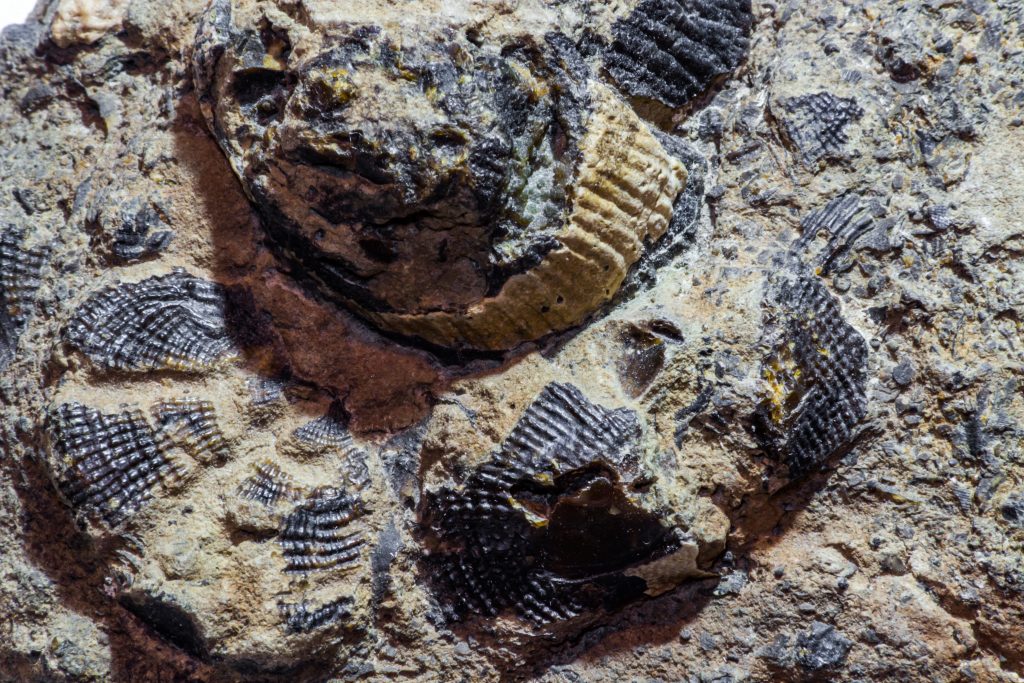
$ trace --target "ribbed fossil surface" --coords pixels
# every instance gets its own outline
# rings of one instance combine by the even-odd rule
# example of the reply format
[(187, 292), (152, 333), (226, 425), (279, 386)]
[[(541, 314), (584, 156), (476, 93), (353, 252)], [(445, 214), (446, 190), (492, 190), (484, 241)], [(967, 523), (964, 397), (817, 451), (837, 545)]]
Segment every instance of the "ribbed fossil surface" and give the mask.
[(813, 167), (820, 162), (841, 158), (845, 152), (848, 140), (847, 127), (862, 117), (863, 110), (854, 99), (839, 97), (828, 92), (819, 92), (789, 99), (783, 102), (785, 131), (805, 163)]
[(605, 58), (605, 67), (626, 95), (656, 100), (667, 107), (680, 107), (702, 92), (718, 78), (733, 71), (745, 57), (749, 46), (749, 34), (752, 18), (750, 0), (642, 0), (627, 18), (618, 20), (614, 28), (613, 40)]
[(279, 540), (283, 550), (287, 573), (303, 573), (342, 569), (355, 563), (365, 542), (362, 531), (357, 526), (348, 528), (363, 512), (362, 501), (340, 489), (327, 488), (314, 492), (283, 519)]
[(296, 500), (299, 496), (299, 492), (276, 464), (272, 462), (260, 462), (254, 468), (255, 472), (243, 482), (239, 488), (240, 495), (247, 499), (252, 500), (267, 506), (272, 506), (280, 500)]
[(764, 410), (767, 448), (783, 458), (792, 476), (803, 475), (820, 466), (835, 452), (850, 442), (856, 427), (866, 415), (867, 344), (861, 335), (844, 320), (837, 301), (814, 275), (807, 274), (780, 277), (766, 304), (781, 334), (777, 346), (764, 363), (763, 370), (771, 394)]
[(41, 284), (41, 273), (46, 261), (45, 249), (37, 248), (26, 248), (23, 243), (25, 236), (23, 231), (8, 227), (0, 235), (0, 369), (4, 368), (14, 357), (20, 336), (31, 313), (36, 293)]
[(571, 619), (602, 608), (612, 609), (649, 588), (640, 576), (627, 570), (670, 554), (679, 548), (679, 540), (657, 515), (636, 504), (638, 466), (636, 449), (639, 427), (635, 415), (627, 410), (610, 411), (591, 403), (572, 385), (554, 384), (545, 389), (523, 415), (498, 452), (472, 472), (458, 489), (443, 489), (430, 495), (421, 514), (431, 545), (427, 573), (437, 583), (453, 617), (495, 616), (509, 610), (538, 626)]
[(222, 464), (231, 457), (230, 445), (226, 440), (218, 425), (215, 411), (212, 402), (196, 399), (176, 399), (167, 401), (162, 401), (153, 406), (152, 414), (161, 434), (171, 442), (183, 448), (199, 461), (205, 464), (213, 463)]
[(165, 370), (195, 370), (208, 367), (231, 354), (234, 347), (225, 325), (223, 290), (216, 284), (196, 278), (181, 270), (137, 282), (112, 286), (90, 296), (77, 311), (69, 326), (68, 337), (70, 343), (84, 354), (99, 368), (129, 371)]
[(141, 507), (154, 493), (155, 486), (181, 478), (185, 467), (173, 461), (158, 444), (155, 434), (139, 410), (105, 414), (81, 404), (72, 403), (59, 406), (50, 418), (51, 440), (55, 461), (52, 466), (56, 483), (62, 494), (73, 507), (98, 516), (112, 526), (116, 526)]
[(348, 616), (346, 609), (347, 600), (341, 599), (318, 606), (315, 606), (305, 602), (279, 605), (285, 620), (287, 630), (297, 633), (311, 632), (329, 625)]

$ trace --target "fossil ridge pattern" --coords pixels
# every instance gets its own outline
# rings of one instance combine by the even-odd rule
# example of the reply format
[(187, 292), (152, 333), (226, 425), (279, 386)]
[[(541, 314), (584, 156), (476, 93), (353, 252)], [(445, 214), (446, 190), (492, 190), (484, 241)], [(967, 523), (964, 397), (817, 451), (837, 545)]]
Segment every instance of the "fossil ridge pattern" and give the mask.
[(357, 498), (340, 489), (328, 488), (313, 492), (307, 500), (299, 505), (283, 519), (279, 540), (282, 547), (286, 565), (286, 572), (300, 574), (339, 569), (352, 565), (359, 557), (365, 541), (362, 531), (357, 528), (350, 530), (349, 525), (363, 514), (363, 503)]
[(746, 56), (752, 19), (750, 0), (643, 0), (627, 18), (619, 20), (614, 27), (613, 40), (605, 56), (605, 67), (623, 91), (629, 96), (651, 99), (673, 109), (682, 106), (709, 87), (715, 79), (733, 71)]
[(626, 409), (608, 410), (591, 403), (572, 385), (552, 384), (528, 408), (499, 451), (472, 472), (458, 490), (444, 488), (429, 495), (422, 514), (432, 549), (426, 564), (437, 581), (452, 618), (493, 617), (509, 610), (537, 626), (571, 620), (587, 613), (613, 608), (648, 589), (643, 579), (629, 573), (629, 568), (668, 555), (678, 548), (679, 539), (654, 515), (633, 503), (629, 485), (638, 472), (636, 445), (639, 427), (635, 415)]
[(803, 475), (822, 465), (829, 457), (850, 441), (858, 424), (867, 413), (866, 381), (867, 373), (867, 345), (862, 336), (842, 317), (837, 301), (814, 275), (802, 274), (790, 277), (783, 276), (766, 303), (778, 317), (776, 323), (781, 334), (775, 348), (763, 365), (763, 372), (771, 394), (763, 409), (762, 422), (767, 431), (765, 442), (769, 451), (782, 457), (792, 477)]
[(223, 292), (219, 285), (193, 277), (180, 269), (170, 274), (141, 281), (109, 287), (91, 296), (76, 313), (69, 326), (68, 341), (100, 368), (139, 372), (165, 369), (196, 370), (208, 367), (233, 352), (234, 346), (225, 325)]
[(60, 405), (51, 417), (51, 436), (55, 461), (52, 465), (56, 483), (62, 494), (73, 507), (98, 516), (111, 526), (118, 526), (152, 497), (155, 486), (181, 478), (186, 472), (181, 465), (173, 461), (159, 445), (155, 434), (139, 411), (105, 414), (78, 403)]
[(46, 261), (46, 251), (41, 248), (27, 249), (23, 247), (24, 232), (13, 228), (9, 228), (0, 235), (0, 370), (10, 363), (14, 357), (18, 342), (32, 309), (37, 291), (41, 285), (41, 273)]
[(239, 490), (240, 496), (267, 506), (272, 506), (280, 500), (296, 500), (299, 496), (299, 492), (289, 479), (274, 462), (261, 462), (255, 466), (255, 473), (242, 483)]
[(230, 446), (217, 423), (217, 419), (212, 402), (196, 399), (176, 399), (157, 403), (152, 409), (152, 413), (161, 435), (173, 443), (182, 447), (203, 464), (223, 464), (231, 457)]
[(782, 102), (782, 107), (786, 115), (783, 120), (783, 126), (786, 134), (797, 149), (806, 165), (813, 167), (821, 162), (841, 159), (845, 153), (848, 140), (846, 129), (852, 123), (860, 119), (864, 112), (853, 98), (839, 97), (828, 92), (819, 92), (788, 99)]
[(316, 607), (306, 602), (294, 603), (286, 603), (279, 606), (288, 631), (295, 633), (307, 633), (327, 626), (348, 616), (346, 605), (349, 601), (345, 599), (338, 599)]

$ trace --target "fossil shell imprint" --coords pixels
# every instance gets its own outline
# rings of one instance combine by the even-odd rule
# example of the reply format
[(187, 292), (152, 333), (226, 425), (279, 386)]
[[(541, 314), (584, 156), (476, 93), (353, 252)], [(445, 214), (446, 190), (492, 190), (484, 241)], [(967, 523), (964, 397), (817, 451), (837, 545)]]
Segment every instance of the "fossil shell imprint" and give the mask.
[(838, 302), (815, 276), (807, 274), (783, 275), (766, 296), (765, 306), (775, 318), (782, 337), (763, 364), (763, 373), (770, 394), (762, 408), (763, 444), (767, 451), (781, 455), (793, 477), (809, 473), (851, 440), (858, 424), (867, 413), (867, 397), (866, 393), (868, 348), (864, 339), (842, 316)]
[(452, 616), (457, 619), (478, 616), (494, 617), (508, 610), (538, 626), (568, 621), (610, 609), (653, 589), (656, 581), (678, 582), (695, 570), (684, 538), (662, 521), (659, 515), (643, 507), (640, 492), (633, 486), (641, 478), (637, 450), (639, 427), (636, 415), (627, 409), (609, 410), (591, 403), (572, 385), (551, 384), (536, 398), (498, 452), (474, 470), (459, 489), (443, 488), (428, 495), (420, 516), (432, 550), (426, 561)]
[(141, 371), (171, 369), (178, 370), (196, 370), (208, 367), (233, 352), (234, 346), (226, 328), (224, 292), (219, 285), (192, 276), (181, 269), (167, 275), (154, 277), (135, 283), (123, 283), (103, 290), (91, 296), (76, 313), (69, 326), (68, 340), (98, 367), (107, 370)]
[[(316, 27), (322, 39), (311, 47), (297, 28), (233, 8), (229, 0), (213, 1), (192, 52), (197, 85), (208, 124), (262, 218), (272, 243), (294, 272), (383, 330), (444, 347), (499, 351), (576, 326), (613, 298), (633, 268), (670, 228), (674, 205), (686, 184), (687, 170), (615, 89), (630, 95), (651, 94), (677, 107), (738, 64), (746, 53), (750, 2), (639, 3), (589, 59), (579, 45), (552, 27), (547, 33), (521, 31), (482, 38), (458, 22), (461, 4), (451, 9), (453, 19), (432, 18), (413, 36), (355, 5), (332, 8), (333, 24)], [(650, 52), (651, 69), (625, 59), (633, 42), (673, 41), (668, 52)], [(656, 62), (668, 59), (683, 65), (674, 72), (659, 73)], [(407, 3), (402, 9), (415, 18), (421, 3)], [(615, 83), (601, 82), (607, 72)]]
[(185, 469), (170, 458), (140, 411), (127, 411), (108, 415), (78, 403), (66, 403), (56, 408), (50, 417), (49, 427), (52, 450), (51, 472), (59, 490), (73, 507), (100, 516), (109, 526), (117, 526), (149, 500), (158, 484), (182, 478)]
[(40, 276), (46, 261), (46, 250), (41, 248), (25, 248), (22, 243), (25, 237), (24, 231), (9, 227), (0, 234), (0, 371), (13, 360), (20, 336), (28, 320), (36, 294), (41, 284)]

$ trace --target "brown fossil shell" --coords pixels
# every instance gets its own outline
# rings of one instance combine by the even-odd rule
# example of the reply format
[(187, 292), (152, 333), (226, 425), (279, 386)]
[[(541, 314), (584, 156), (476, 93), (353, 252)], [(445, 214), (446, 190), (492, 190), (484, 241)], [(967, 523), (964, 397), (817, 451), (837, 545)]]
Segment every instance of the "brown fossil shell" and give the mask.
[(630, 271), (669, 231), (674, 205), (687, 183), (687, 168), (582, 55), (580, 47), (560, 32), (498, 36), (486, 41), (468, 38), (464, 27), (433, 28), (411, 41), (394, 27), (355, 20), (323, 28), (323, 38), (314, 48), (302, 43), (302, 34), (232, 10), (231, 2), (213, 2), (193, 50), (196, 79), (208, 124), (259, 213), (272, 243), (296, 276), (385, 331), (442, 347), (500, 351), (579, 325), (616, 295)]

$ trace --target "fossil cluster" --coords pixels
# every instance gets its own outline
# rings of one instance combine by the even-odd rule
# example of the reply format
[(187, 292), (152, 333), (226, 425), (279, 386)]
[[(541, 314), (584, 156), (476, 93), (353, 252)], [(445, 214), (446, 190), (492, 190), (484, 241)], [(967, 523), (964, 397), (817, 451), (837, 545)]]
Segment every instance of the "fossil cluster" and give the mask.
[(572, 385), (553, 384), (545, 388), (527, 409), (498, 452), (474, 469), (458, 491), (445, 488), (428, 495), (422, 514), (430, 536), (429, 573), (442, 586), (454, 617), (495, 616), (508, 610), (539, 625), (574, 619), (595, 610), (612, 609), (645, 593), (658, 593), (666, 582), (700, 574), (695, 564), (695, 541), (664, 523), (657, 511), (643, 508), (644, 491), (654, 483), (641, 465), (638, 449), (640, 428), (636, 416), (627, 410), (610, 411), (591, 403)]
[(1024, 15), (1013, 0), (809, 3), (748, 0), (182, 0), (41, 0), (29, 22), (0, 34), (0, 424), (0, 681), (50, 682), (585, 681), (1019, 681), (1024, 674), (1024, 425), (1021, 238)]

